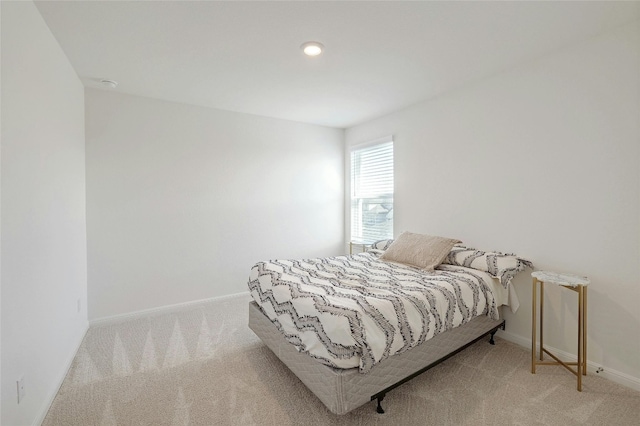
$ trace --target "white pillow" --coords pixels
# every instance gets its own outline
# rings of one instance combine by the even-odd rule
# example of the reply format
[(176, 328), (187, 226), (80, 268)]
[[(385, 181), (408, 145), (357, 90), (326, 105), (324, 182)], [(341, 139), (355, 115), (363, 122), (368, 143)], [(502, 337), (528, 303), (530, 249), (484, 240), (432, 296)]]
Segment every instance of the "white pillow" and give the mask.
[(484, 251), (462, 245), (456, 245), (445, 258), (442, 262), (443, 264), (456, 265), (475, 269), (489, 273), (493, 277), (499, 279), (502, 285), (507, 288), (513, 277), (526, 268), (533, 268), (533, 263), (514, 254), (506, 254), (501, 252), (491, 251)]

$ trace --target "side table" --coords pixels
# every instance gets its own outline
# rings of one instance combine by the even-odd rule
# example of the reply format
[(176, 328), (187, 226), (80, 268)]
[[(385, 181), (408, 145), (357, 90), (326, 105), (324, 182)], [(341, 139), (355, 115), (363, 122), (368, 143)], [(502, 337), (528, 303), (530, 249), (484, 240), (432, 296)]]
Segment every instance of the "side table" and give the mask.
[[(535, 374), (537, 365), (561, 365), (577, 376), (577, 390), (582, 392), (582, 375), (587, 375), (587, 287), (590, 282), (588, 278), (574, 275), (543, 271), (536, 271), (531, 274), (533, 278), (532, 317), (532, 356), (531, 373)], [(554, 284), (578, 293), (578, 339), (577, 362), (564, 362), (544, 348), (543, 343), (544, 283)], [(540, 314), (539, 325), (540, 329), (539, 360), (536, 359), (536, 341), (537, 323), (536, 318), (537, 304), (537, 289), (539, 283), (540, 297), (539, 306)], [(545, 353), (556, 361), (543, 361)], [(575, 370), (570, 366), (576, 366)]]
[(361, 248), (361, 252), (362, 252), (366, 251), (367, 247), (372, 245), (370, 244), (372, 243), (368, 243), (357, 241), (350, 241), (349, 244), (349, 254), (352, 255), (354, 250), (354, 247), (360, 246)]

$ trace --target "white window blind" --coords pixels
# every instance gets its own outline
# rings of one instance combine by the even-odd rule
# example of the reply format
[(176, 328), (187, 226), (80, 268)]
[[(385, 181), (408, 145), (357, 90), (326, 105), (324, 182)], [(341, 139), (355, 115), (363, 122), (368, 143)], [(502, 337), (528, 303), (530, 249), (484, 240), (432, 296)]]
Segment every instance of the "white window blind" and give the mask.
[(351, 152), (351, 242), (370, 243), (379, 240), (393, 237), (393, 194), (394, 190), (393, 145), (391, 138), (385, 138), (383, 142), (365, 146), (361, 148), (355, 147)]

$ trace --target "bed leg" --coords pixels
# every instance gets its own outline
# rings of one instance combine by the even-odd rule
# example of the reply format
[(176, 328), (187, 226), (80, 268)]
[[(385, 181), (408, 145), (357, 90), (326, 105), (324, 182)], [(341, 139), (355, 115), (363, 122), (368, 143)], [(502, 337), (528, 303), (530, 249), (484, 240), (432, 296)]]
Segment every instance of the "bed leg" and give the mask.
[(489, 342), (491, 345), (495, 345), (495, 343), (494, 336), (499, 328), (500, 328), (503, 330), (507, 329), (506, 328), (506, 321), (503, 320), (501, 324), (497, 327), (493, 329), (490, 333), (490, 338)]
[(377, 413), (384, 414), (385, 412), (381, 405), (381, 401), (384, 399), (385, 395), (383, 394), (377, 398), (377, 407), (376, 409)]
[(496, 334), (497, 330), (498, 329), (494, 329), (491, 333), (489, 342), (491, 345), (495, 345), (494, 335)]

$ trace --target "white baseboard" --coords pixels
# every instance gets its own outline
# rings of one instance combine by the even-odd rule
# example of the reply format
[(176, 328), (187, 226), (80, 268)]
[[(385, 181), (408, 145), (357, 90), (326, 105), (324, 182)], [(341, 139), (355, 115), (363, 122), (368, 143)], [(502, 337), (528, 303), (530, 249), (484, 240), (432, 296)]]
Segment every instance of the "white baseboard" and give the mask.
[[(640, 379), (618, 371), (597, 363), (587, 360), (587, 372), (590, 374), (595, 374), (619, 384), (635, 390), (640, 391)], [(499, 330), (497, 336), (531, 350), (531, 339), (510, 333), (506, 331)], [(545, 349), (547, 349), (563, 361), (575, 361), (576, 355), (558, 349), (545, 344)]]
[(198, 300), (185, 302), (171, 305), (167, 305), (128, 313), (98, 318), (89, 321), (90, 327), (102, 326), (145, 317), (152, 315), (170, 313), (194, 307), (199, 305), (221, 300), (249, 295), (248, 291), (244, 292)]
[(89, 325), (88, 322), (85, 326), (80, 338), (76, 343), (67, 360), (65, 368), (62, 370), (63, 372), (59, 377), (57, 381), (58, 384), (48, 396), (40, 411), (34, 420), (33, 425), (36, 426), (40, 426), (43, 422), (68, 373), (78, 352), (86, 334), (89, 329)]

